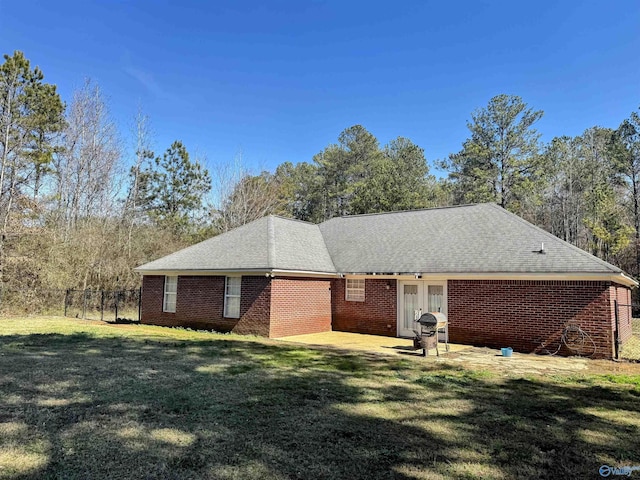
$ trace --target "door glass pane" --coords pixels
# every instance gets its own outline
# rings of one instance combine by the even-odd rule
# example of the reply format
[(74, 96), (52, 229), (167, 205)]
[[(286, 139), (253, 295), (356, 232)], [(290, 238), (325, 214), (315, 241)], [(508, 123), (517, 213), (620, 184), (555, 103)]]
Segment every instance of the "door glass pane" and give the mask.
[(418, 290), (418, 286), (416, 285), (405, 285), (404, 288), (405, 295), (417, 295)]
[(443, 304), (443, 285), (428, 285), (428, 299), (427, 303), (429, 312), (442, 312)]
[(415, 317), (415, 312), (418, 308), (418, 285), (404, 285), (404, 323), (403, 327), (407, 330), (412, 330), (413, 326), (413, 322)]

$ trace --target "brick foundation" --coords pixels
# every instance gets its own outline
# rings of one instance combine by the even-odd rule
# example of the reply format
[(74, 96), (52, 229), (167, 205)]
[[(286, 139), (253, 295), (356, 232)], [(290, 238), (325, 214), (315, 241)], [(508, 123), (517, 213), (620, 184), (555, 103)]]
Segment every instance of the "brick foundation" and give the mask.
[(368, 278), (365, 282), (365, 302), (345, 301), (346, 280), (342, 279), (332, 280), (331, 298), (332, 302), (333, 330), (339, 331), (390, 336), (397, 336), (397, 280), (373, 279)]
[(284, 278), (277, 277), (272, 280), (271, 291), (271, 307), (270, 336), (274, 338), (287, 336), (331, 331), (331, 280), (321, 279)]
[[(530, 281), (448, 280), (448, 304), (449, 336), (450, 342), (498, 348), (509, 346), (520, 352), (539, 352), (541, 342), (556, 345), (564, 327), (569, 323), (579, 325), (596, 343), (596, 358), (609, 358), (613, 357), (612, 294), (617, 288), (619, 296), (627, 298), (629, 290), (624, 287), (613, 286), (608, 282), (586, 281)], [(560, 353), (571, 353), (566, 350)]]

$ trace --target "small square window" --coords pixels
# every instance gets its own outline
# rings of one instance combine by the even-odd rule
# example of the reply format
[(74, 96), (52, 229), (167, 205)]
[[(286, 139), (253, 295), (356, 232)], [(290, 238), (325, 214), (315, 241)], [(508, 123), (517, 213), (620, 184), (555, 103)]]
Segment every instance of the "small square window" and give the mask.
[(350, 301), (365, 302), (365, 279), (346, 279), (346, 300)]

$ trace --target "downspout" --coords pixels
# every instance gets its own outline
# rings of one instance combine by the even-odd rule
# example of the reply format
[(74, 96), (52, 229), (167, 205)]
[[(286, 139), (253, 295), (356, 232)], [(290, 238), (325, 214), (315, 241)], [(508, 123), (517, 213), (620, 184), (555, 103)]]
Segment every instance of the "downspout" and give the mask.
[(614, 340), (615, 356), (615, 360), (619, 360), (619, 323), (618, 302), (616, 298), (614, 301), (614, 307), (615, 329)]

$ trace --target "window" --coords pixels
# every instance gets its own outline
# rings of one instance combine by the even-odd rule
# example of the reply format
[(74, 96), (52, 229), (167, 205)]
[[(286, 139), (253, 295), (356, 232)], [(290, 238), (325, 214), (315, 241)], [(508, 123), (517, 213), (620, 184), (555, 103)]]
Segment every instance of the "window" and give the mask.
[(229, 318), (239, 318), (240, 316), (241, 279), (242, 277), (226, 277), (225, 287), (224, 310), (224, 317)]
[(177, 284), (178, 276), (165, 276), (164, 291), (163, 311), (165, 312), (176, 313)]
[(365, 302), (365, 279), (346, 279), (346, 301), (354, 301)]

